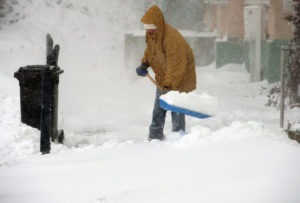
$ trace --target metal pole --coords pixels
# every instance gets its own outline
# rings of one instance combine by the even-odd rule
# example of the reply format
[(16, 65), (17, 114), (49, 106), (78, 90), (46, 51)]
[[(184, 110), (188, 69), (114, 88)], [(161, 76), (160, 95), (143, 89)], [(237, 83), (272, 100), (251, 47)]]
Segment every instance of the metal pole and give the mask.
[(282, 46), (281, 51), (281, 69), (280, 76), (281, 84), (280, 101), (280, 128), (283, 128), (284, 126), (284, 83), (285, 85), (284, 78), (284, 68), (285, 64), (284, 62), (285, 56), (284, 58), (285, 50)]
[(51, 83), (50, 68), (49, 66), (45, 66), (42, 71), (42, 95), (41, 116), (41, 131), (40, 148), (40, 152), (42, 152), (42, 154), (46, 154), (50, 153), (51, 147), (50, 139), (51, 133), (51, 125), (50, 127), (51, 121)]
[(61, 143), (63, 142), (59, 141), (60, 137), (59, 139), (58, 122), (58, 101), (59, 87), (58, 89), (59, 81), (59, 74), (63, 73), (64, 72), (62, 69), (61, 71), (59, 67), (55, 67), (51, 69), (51, 110), (52, 108), (51, 115), (51, 129), (52, 127), (51, 133), (52, 131), (51, 137), (52, 141), (55, 141), (57, 138), (60, 144)]
[(51, 55), (53, 48), (53, 39), (52, 39), (50, 34), (47, 34), (46, 37), (46, 60), (50, 54)]

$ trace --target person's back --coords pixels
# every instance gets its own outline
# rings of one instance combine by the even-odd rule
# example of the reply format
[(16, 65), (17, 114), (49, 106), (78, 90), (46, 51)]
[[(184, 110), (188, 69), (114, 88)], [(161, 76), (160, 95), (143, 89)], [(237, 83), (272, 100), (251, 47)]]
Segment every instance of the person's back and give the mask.
[[(167, 69), (169, 68), (177, 74), (170, 74), (174, 77), (170, 76), (170, 80), (176, 80), (172, 82), (174, 83), (172, 90), (176, 90), (182, 92), (189, 92), (196, 89), (196, 81), (195, 62), (193, 52), (189, 45), (181, 34), (174, 28), (170, 25), (166, 24), (164, 43), (166, 51), (168, 62), (171, 63)], [(180, 81), (180, 76), (182, 77)]]

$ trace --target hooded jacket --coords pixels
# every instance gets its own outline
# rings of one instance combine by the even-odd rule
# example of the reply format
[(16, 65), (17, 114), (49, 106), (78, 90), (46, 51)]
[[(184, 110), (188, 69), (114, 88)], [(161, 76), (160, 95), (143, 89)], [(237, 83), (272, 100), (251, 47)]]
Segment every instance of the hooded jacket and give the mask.
[(154, 24), (157, 28), (155, 33), (151, 35), (147, 32), (146, 35), (146, 42), (147, 46), (142, 59), (142, 63), (150, 65), (154, 73), (157, 84), (161, 87), (167, 88), (172, 90), (176, 90), (182, 92), (190, 92), (196, 88), (196, 80), (195, 65), (193, 51), (180, 33), (175, 29), (171, 26), (166, 23), (163, 16), (162, 12), (158, 6), (154, 5), (148, 9), (140, 21), (145, 24)]

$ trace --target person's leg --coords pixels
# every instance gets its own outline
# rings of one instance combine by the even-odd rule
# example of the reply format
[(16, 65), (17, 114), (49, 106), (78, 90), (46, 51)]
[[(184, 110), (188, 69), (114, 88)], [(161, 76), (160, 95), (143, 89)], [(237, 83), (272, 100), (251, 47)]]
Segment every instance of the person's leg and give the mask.
[(158, 89), (157, 88), (153, 112), (152, 117), (152, 122), (149, 129), (149, 140), (156, 139), (160, 139), (160, 140), (164, 139), (164, 136), (163, 131), (165, 122), (166, 114), (166, 110), (165, 110), (160, 107), (159, 100), (160, 95), (161, 97), (162, 92)]
[(185, 115), (180, 113), (173, 112), (171, 113), (172, 117), (172, 131), (175, 132), (181, 131), (185, 132)]

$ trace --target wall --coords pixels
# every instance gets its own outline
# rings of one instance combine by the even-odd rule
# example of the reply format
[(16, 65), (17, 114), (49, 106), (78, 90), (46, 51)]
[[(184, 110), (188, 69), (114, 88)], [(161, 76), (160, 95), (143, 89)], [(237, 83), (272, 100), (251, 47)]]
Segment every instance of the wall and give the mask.
[(226, 25), (228, 29), (227, 30), (227, 36), (230, 38), (243, 38), (244, 36), (244, 9), (243, 11), (244, 5), (244, 0), (229, 0), (228, 3), (227, 16), (226, 14), (227, 23)]
[(254, 5), (254, 2), (259, 3), (266, 11), (266, 19), (264, 31), (266, 35), (266, 40), (262, 39), (261, 45), (262, 53), (261, 52), (262, 79), (266, 79), (270, 82), (274, 82), (279, 81), (280, 61), (281, 46), (288, 44), (288, 40), (292, 38), (292, 25), (287, 22), (284, 18), (288, 14), (293, 12), (293, 7), (288, 3), (292, 1), (280, 0), (270, 0), (268, 5), (267, 0), (263, 3), (260, 1), (249, 1), (239, 0), (229, 0), (226, 2), (221, 3), (211, 0), (211, 3), (206, 5), (204, 20), (204, 22), (208, 30), (217, 31), (217, 32), (222, 40), (216, 41), (216, 66), (219, 67), (229, 63), (245, 63), (246, 68), (250, 71), (250, 60), (251, 56), (249, 42), (244, 41), (245, 29), (243, 11), (244, 13), (244, 6)]
[(263, 44), (262, 59), (263, 75), (266, 80), (271, 83), (280, 81), (280, 75), (281, 55), (281, 46), (285, 46), (289, 43), (288, 42), (287, 40), (267, 40), (266, 42), (265, 40)]
[(197, 31), (199, 32), (204, 31), (203, 19), (204, 5), (204, 1), (202, 0), (168, 0), (166, 6), (166, 10), (165, 17), (167, 22), (171, 25), (179, 29), (184, 30), (188, 30)]
[(164, 13), (165, 21), (166, 19), (167, 23), (178, 29), (183, 30), (189, 30), (196, 31), (201, 32), (199, 31), (204, 31), (203, 18), (203, 14), (205, 7), (205, 5), (204, 0), (149, 0), (144, 0), (144, 4), (146, 9), (155, 4), (156, 4), (161, 8)]
[(286, 39), (290, 39), (292, 36), (292, 25), (287, 22), (284, 18), (288, 13), (293, 12), (288, 10), (284, 11), (283, 8), (283, 1), (281, 0), (272, 0), (271, 3), (271, 9), (275, 10), (274, 11), (274, 16), (275, 17), (271, 18), (274, 22), (273, 21), (274, 26), (272, 31), (270, 32), (273, 32), (272, 39), (280, 39), (278, 40)]

